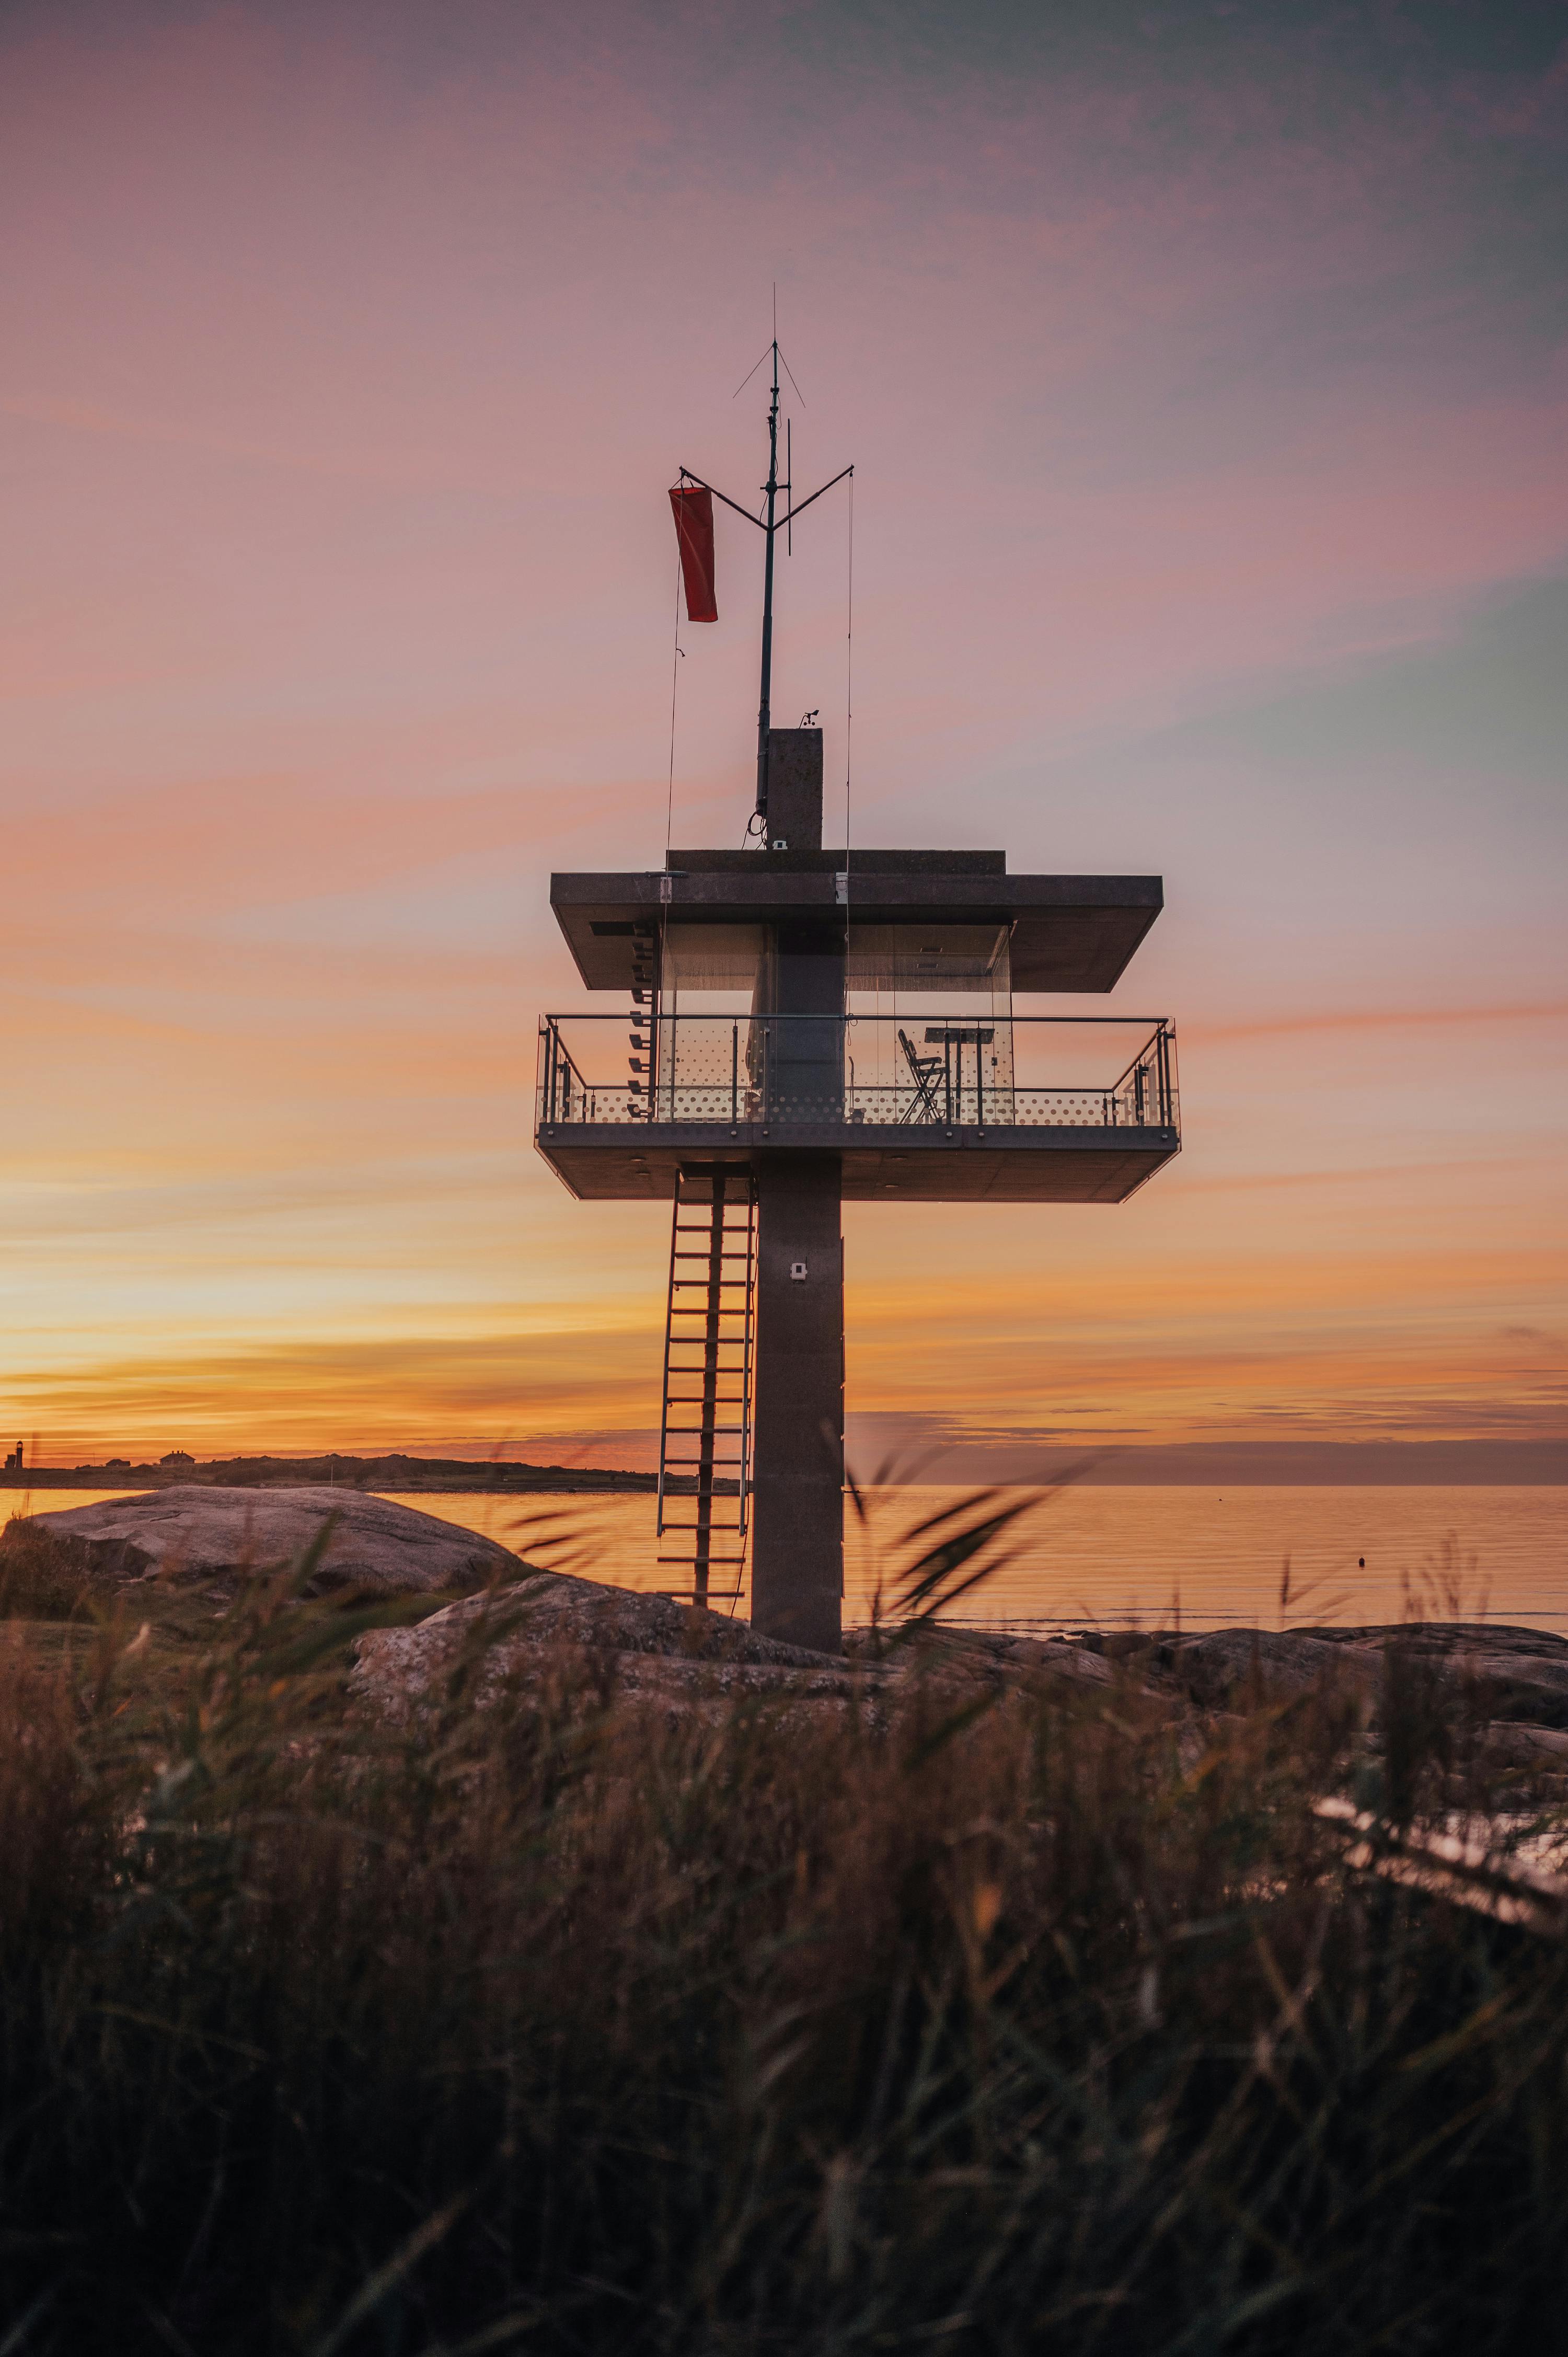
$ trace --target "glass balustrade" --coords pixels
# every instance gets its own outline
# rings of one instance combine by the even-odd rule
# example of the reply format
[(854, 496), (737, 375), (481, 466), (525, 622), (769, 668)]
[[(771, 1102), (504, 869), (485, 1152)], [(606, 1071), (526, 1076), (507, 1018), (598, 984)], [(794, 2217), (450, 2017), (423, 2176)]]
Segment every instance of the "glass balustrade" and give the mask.
[(893, 1128), (1112, 1127), (1176, 1131), (1179, 1124), (1174, 1034), (1167, 1024), (1151, 1018), (991, 1017), (968, 1010), (956, 1015), (742, 1016), (651, 1014), (639, 1024), (623, 1016), (544, 1016), (541, 1020), (537, 1111), (542, 1128), (632, 1122), (703, 1126)]

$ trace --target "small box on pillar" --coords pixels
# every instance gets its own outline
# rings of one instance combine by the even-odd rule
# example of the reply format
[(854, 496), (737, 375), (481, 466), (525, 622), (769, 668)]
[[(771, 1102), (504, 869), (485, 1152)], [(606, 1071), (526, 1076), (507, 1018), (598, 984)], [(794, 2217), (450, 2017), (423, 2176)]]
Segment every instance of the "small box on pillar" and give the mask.
[(821, 850), (822, 842), (823, 760), (822, 730), (816, 727), (768, 730), (767, 828), (767, 844), (769, 850)]

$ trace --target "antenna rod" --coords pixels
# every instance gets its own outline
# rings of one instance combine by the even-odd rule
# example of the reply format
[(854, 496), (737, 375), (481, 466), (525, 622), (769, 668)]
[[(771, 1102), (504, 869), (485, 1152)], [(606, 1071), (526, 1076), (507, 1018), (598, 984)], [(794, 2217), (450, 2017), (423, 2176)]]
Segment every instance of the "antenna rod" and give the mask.
[(766, 824), (768, 802), (775, 535), (775, 503), (779, 485), (777, 472), (777, 435), (779, 404), (779, 350), (776, 336), (772, 345), (772, 384), (769, 417), (769, 472), (766, 486), (767, 508), (764, 611), (763, 616), (757, 764), (757, 813)]
[[(778, 431), (779, 410), (781, 355), (776, 334), (770, 347), (772, 374), (769, 415), (769, 470), (766, 485), (766, 517), (752, 511), (683, 465), (679, 469), (680, 483), (705, 490), (765, 533), (766, 545), (756, 807), (766, 844), (768, 793), (768, 743), (770, 721), (775, 539), (778, 529), (789, 530), (794, 515), (801, 512), (842, 481), (854, 477), (854, 465), (845, 468), (806, 499), (794, 502), (791, 454), (787, 459), (788, 480), (781, 482), (778, 475)], [(777, 515), (777, 495), (782, 488), (790, 500), (783, 518)], [(762, 363), (759, 359), (736, 390), (737, 399)]]

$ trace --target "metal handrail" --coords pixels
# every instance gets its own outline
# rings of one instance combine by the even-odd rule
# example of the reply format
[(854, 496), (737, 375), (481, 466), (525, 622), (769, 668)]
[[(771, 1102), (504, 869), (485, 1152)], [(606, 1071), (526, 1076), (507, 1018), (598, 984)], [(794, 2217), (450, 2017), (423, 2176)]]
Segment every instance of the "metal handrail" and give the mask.
[[(986, 1070), (973, 1016), (905, 1016), (935, 1038), (961, 1035), (976, 1043), (972, 1079), (961, 1051), (957, 1071), (925, 1090), (912, 1089), (893, 1042), (906, 1042), (896, 1014), (682, 1015), (653, 1009), (644, 1016), (653, 1052), (644, 1071), (619, 1082), (607, 1075), (590, 1081), (563, 1036), (563, 1026), (615, 1024), (625, 1017), (594, 1012), (540, 1017), (539, 1117), (542, 1125), (630, 1121), (731, 1126), (811, 1122), (881, 1127), (892, 1124), (953, 1127), (1099, 1126), (1176, 1131), (1177, 1124), (1173, 1029), (1164, 1017), (992, 1016), (983, 1031), (998, 1047)], [(1075, 1023), (1130, 1026), (1135, 1022), (1149, 1032), (1113, 1082), (1017, 1080), (1015, 1048), (1033, 1031)], [(879, 1034), (867, 1078), (865, 1040)], [(850, 1044), (859, 1035), (859, 1061)]]
[[(552, 1122), (570, 1118), (571, 1083), (575, 1079), (583, 1103), (596, 1108), (597, 1088), (589, 1083), (560, 1036), (559, 1023), (564, 1017), (542, 1017), (541, 1037), (544, 1058), (543, 1093)], [(561, 1076), (564, 1070), (566, 1075), (567, 1114), (559, 1111)], [(592, 1120), (596, 1114), (591, 1109), (587, 1117)]]
[[(929, 1024), (942, 1019), (941, 1016), (920, 1012), (897, 1017), (891, 1013), (768, 1012), (679, 1014), (677, 1009), (649, 1008), (641, 1017), (693, 1024), (718, 1023), (837, 1023), (851, 1028), (880, 1021), (912, 1020)], [(1119, 1016), (1042, 1016), (1012, 1014), (986, 1019), (1016, 1027), (1036, 1026), (1147, 1028), (1150, 1045), (1159, 1030), (1172, 1030), (1171, 1018), (1144, 1014)], [(591, 1009), (542, 1013), (539, 1018), (541, 1028), (567, 1022), (624, 1025), (627, 1016)], [(954, 1023), (965, 1018), (955, 1015)]]

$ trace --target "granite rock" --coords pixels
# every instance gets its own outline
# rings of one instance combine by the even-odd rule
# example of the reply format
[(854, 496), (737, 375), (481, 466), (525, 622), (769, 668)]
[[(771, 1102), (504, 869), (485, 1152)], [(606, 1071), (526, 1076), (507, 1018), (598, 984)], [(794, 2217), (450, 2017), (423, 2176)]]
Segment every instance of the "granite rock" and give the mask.
[(1368, 1690), (1380, 1675), (1380, 1655), (1372, 1648), (1334, 1645), (1298, 1632), (1276, 1632), (1249, 1629), (1230, 1629), (1167, 1641), (1156, 1649), (1162, 1665), (1200, 1706), (1216, 1709), (1246, 1690), (1256, 1690), (1266, 1702), (1283, 1702), (1310, 1690), (1351, 1683)]
[(93, 1573), (116, 1579), (177, 1572), (226, 1581), (293, 1561), (331, 1524), (318, 1584), (324, 1587), (361, 1587), (382, 1593), (428, 1593), (518, 1578), (522, 1568), (514, 1554), (490, 1539), (378, 1496), (322, 1486), (275, 1491), (181, 1485), (138, 1496), (118, 1498), (31, 1518), (36, 1528), (77, 1544)]
[(621, 1694), (684, 1709), (749, 1695), (802, 1701), (842, 1700), (883, 1682), (881, 1673), (765, 1637), (743, 1621), (660, 1598), (527, 1566), (515, 1587), (502, 1594), (461, 1598), (412, 1628), (371, 1631), (360, 1640), (353, 1684), (362, 1699), (394, 1715), (415, 1708), (431, 1686), (474, 1648), (479, 1699), (492, 1695), (509, 1679), (571, 1660)]

